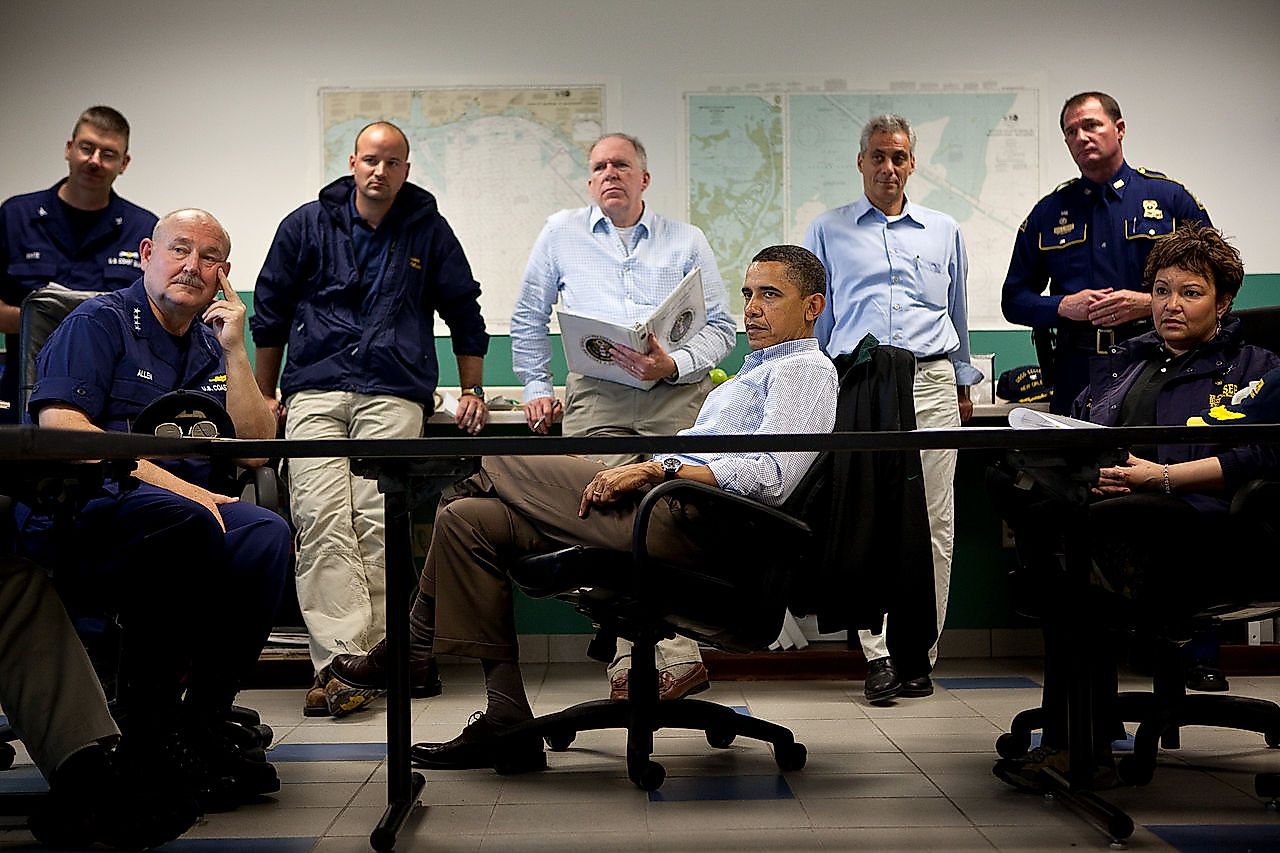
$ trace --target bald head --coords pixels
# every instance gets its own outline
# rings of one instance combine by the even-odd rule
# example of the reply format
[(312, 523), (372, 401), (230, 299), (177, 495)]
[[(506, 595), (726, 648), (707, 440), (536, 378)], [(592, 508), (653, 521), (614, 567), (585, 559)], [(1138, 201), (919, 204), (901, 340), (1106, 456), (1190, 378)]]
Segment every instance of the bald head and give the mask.
[(231, 242), (228, 232), (214, 216), (205, 210), (194, 208), (186, 208), (173, 211), (161, 217), (153, 230), (152, 239), (153, 243), (162, 244), (164, 236), (172, 233), (175, 229), (187, 224), (202, 224), (211, 228), (218, 237), (221, 244), (223, 261), (230, 257)]
[(395, 124), (385, 121), (375, 121), (362, 128), (356, 137), (353, 149), (353, 154), (359, 157), (362, 138), (374, 131), (380, 138), (397, 137), (403, 145), (403, 151), (399, 152), (403, 160), (407, 161), (410, 153), (410, 144), (406, 134)]

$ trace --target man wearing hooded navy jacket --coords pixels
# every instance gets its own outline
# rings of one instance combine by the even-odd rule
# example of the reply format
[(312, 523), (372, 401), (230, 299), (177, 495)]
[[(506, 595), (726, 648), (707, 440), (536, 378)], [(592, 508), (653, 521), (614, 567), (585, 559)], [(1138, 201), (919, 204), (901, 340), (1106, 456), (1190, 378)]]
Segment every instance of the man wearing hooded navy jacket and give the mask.
[[(454, 418), (460, 429), (475, 434), (487, 419), (481, 376), (488, 340), (478, 302), (480, 290), (462, 248), (431, 193), (409, 182), (409, 141), (393, 123), (375, 122), (359, 132), (349, 162), (351, 174), (323, 187), (317, 199), (297, 209), (282, 221), (256, 284), (253, 324), (258, 388), (284, 421), (289, 439), (419, 437), (438, 379), (433, 316), (437, 312), (449, 327), (463, 393)], [(347, 458), (289, 460), (291, 513), (300, 535), (296, 585), (316, 676), (304, 704), (304, 714), (342, 716), (375, 697), (339, 704), (326, 691), (329, 664), (338, 654), (371, 652), (384, 637), (386, 622), (383, 501), (373, 481), (351, 475)], [(415, 683), (415, 695), (434, 695), (440, 685), (434, 671)]]

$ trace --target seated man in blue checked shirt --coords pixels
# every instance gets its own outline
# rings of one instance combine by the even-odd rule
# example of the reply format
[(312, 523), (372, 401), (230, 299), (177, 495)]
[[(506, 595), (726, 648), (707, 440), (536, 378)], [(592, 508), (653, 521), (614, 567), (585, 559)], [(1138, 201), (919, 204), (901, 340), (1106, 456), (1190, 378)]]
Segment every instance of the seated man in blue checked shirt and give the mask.
[[(411, 616), (411, 659), (413, 668), (425, 667), (436, 652), (479, 658), (485, 674), (487, 706), (453, 741), (414, 746), (415, 761), (426, 767), (457, 769), (493, 766), (492, 743), (495, 732), (532, 717), (519, 669), (510, 580), (504, 567), (516, 556), (577, 545), (629, 549), (637, 500), (646, 489), (671, 478), (691, 479), (775, 506), (785, 502), (817, 455), (813, 452), (660, 454), (647, 461), (613, 467), (579, 457), (495, 457), (485, 459), (480, 472), (459, 484), (456, 493), (442, 501)], [(755, 255), (742, 287), (746, 331), (751, 351), (738, 374), (710, 392), (693, 426), (680, 435), (829, 433), (834, 427), (837, 395), (837, 373), (814, 339), (814, 325), (825, 305), (826, 272), (815, 255), (798, 246), (771, 246)], [(674, 515), (655, 514), (649, 535), (650, 551), (696, 561), (700, 545)], [(332, 675), (355, 691), (379, 688), (386, 683), (385, 655), (343, 655), (333, 661)], [(521, 770), (545, 767), (541, 740), (535, 738), (510, 757)]]

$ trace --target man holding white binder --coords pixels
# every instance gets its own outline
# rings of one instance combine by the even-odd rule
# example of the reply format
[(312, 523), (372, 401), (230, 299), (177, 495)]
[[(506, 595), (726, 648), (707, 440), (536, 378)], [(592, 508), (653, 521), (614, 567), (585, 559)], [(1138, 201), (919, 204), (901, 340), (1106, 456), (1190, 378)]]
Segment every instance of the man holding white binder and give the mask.
[[(588, 187), (593, 203), (585, 208), (562, 210), (550, 216), (532, 251), (510, 325), (514, 370), (523, 384), (524, 409), (531, 431), (545, 434), (562, 413), (553, 390), (549, 323), (553, 307), (624, 326), (646, 321), (693, 268), (700, 267), (707, 321), (703, 328), (669, 351), (651, 334), (646, 352), (619, 345), (608, 350), (614, 364), (639, 381), (659, 380), (648, 390), (570, 372), (567, 382), (562, 429), (564, 435), (669, 435), (692, 425), (712, 384), (706, 374), (732, 349), (737, 328), (729, 312), (727, 294), (709, 245), (700, 228), (653, 213), (642, 200), (650, 181), (644, 147), (635, 137), (613, 132), (598, 139), (590, 153)], [(676, 698), (706, 686), (707, 677), (695, 642), (679, 638), (659, 644), (657, 661), (664, 698)], [(630, 650), (622, 642), (609, 672), (612, 696), (625, 696)], [(609, 467), (640, 460), (639, 455), (601, 457)]]

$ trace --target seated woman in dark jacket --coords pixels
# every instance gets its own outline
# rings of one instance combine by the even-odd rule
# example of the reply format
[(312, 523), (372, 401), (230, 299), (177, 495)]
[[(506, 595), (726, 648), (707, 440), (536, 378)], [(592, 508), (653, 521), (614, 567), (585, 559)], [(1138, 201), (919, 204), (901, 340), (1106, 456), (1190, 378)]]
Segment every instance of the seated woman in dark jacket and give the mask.
[[(1024, 790), (1039, 790), (1044, 767), (1065, 769), (1065, 673), (1057, 671), (1065, 643), (1083, 644), (1094, 673), (1096, 743), (1102, 783), (1114, 780), (1109, 735), (1119, 734), (1110, 706), (1115, 694), (1115, 664), (1102, 611), (1120, 608), (1128, 621), (1157, 620), (1163, 623), (1232, 596), (1235, 582), (1228, 561), (1211, 559), (1223, 546), (1230, 494), (1247, 480), (1276, 471), (1276, 456), (1268, 448), (1214, 446), (1207, 438), (1204, 444), (1133, 447), (1124, 463), (1100, 470), (1084, 531), (1063, 529), (1072, 515), (1052, 498), (1029, 501), (1014, 494), (994, 475), (992, 493), (1009, 520), (1027, 568), (1044, 573), (1049, 587), (1062, 581), (1056, 558), (1065, 535), (1086, 537), (1095, 568), (1089, 613), (1055, 613), (1051, 603), (1064, 599), (1060, 594), (1045, 594), (1046, 673), (1043, 705), (1048, 712), (1041, 746), (1024, 758), (998, 760), (994, 773), (1003, 780)], [(1147, 260), (1143, 279), (1151, 293), (1154, 331), (1116, 345), (1092, 361), (1090, 383), (1073, 405), (1074, 416), (1105, 426), (1182, 425), (1202, 411), (1221, 404), (1280, 363), (1277, 355), (1239, 340), (1239, 322), (1228, 313), (1244, 278), (1239, 253), (1212, 227), (1189, 224), (1155, 243)]]

